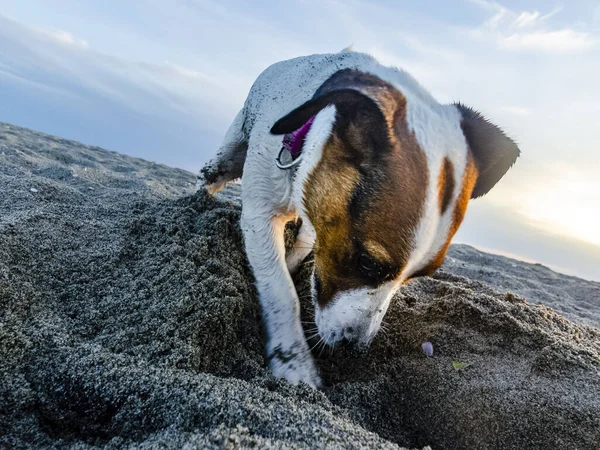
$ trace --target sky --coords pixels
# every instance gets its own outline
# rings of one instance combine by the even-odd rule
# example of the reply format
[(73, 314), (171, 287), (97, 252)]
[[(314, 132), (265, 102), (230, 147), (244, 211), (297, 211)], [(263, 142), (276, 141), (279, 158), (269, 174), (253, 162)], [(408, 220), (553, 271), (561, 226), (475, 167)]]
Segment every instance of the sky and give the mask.
[(600, 53), (600, 0), (551, 1), (427, 0), (332, 1), (328, 0), (248, 1), (178, 0), (52, 0), (0, 0), (0, 120), (195, 172), (211, 157), (257, 76), (273, 62), (307, 54), (336, 52), (352, 44), (354, 49), (372, 54), (384, 64), (406, 69), (441, 102), (460, 101), (479, 110), (516, 140), (523, 153), (516, 165), (486, 197), (473, 201), (455, 241), (530, 261), (536, 261), (566, 273), (600, 281)]

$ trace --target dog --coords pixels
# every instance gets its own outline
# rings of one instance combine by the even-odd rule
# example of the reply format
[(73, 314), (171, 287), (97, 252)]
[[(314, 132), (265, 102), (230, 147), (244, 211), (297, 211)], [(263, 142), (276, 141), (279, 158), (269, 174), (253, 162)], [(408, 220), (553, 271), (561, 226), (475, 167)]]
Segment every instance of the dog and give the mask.
[[(376, 335), (394, 293), (410, 279), (432, 274), (442, 263), (451, 240), (464, 217), (469, 199), (485, 195), (504, 175), (521, 153), (518, 147), (504, 132), (476, 111), (460, 103), (440, 104), (405, 71), (380, 65), (372, 56), (348, 50), (337, 53), (312, 55), (279, 62), (267, 68), (255, 81), (243, 106), (228, 129), (218, 153), (200, 172), (198, 186), (213, 194), (230, 181), (241, 178), (242, 190), (241, 226), (248, 259), (253, 271), (268, 338), (266, 352), (273, 375), (317, 388), (321, 382), (304, 335), (299, 316), (299, 300), (291, 276), (311, 251), (315, 253), (311, 287), (318, 332), (325, 345), (334, 346), (343, 340), (366, 347)], [(284, 231), (286, 223), (299, 217), (302, 224), (293, 248), (286, 257)]]

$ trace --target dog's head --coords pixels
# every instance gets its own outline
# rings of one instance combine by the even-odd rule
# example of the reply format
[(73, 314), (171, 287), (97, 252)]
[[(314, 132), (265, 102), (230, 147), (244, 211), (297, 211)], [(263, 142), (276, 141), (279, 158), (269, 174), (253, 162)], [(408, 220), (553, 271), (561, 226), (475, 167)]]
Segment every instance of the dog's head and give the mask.
[(271, 130), (274, 134), (289, 133), (299, 128), (311, 117), (317, 115), (304, 145), (306, 154), (297, 176), (301, 178), (302, 214), (315, 231), (313, 290), (317, 324), (321, 337), (330, 345), (342, 340), (368, 344), (377, 333), (392, 296), (403, 283), (412, 278), (430, 274), (441, 265), (450, 242), (464, 216), (469, 199), (484, 195), (495, 185), (520, 155), (517, 146), (498, 128), (471, 109), (462, 105), (441, 105), (413, 93), (407, 97), (390, 84), (375, 76), (352, 70), (344, 70), (335, 74), (318, 90), (313, 98), (278, 121)]

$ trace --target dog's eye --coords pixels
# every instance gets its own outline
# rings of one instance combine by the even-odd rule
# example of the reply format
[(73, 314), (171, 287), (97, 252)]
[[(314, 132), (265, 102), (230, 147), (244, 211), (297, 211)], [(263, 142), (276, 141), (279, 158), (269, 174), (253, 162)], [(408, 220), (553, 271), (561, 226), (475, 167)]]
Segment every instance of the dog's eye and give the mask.
[(363, 269), (368, 272), (372, 272), (377, 270), (378, 266), (378, 264), (371, 258), (369, 256), (365, 254), (361, 254), (359, 257), (359, 263), (362, 269)]
[(391, 280), (393, 278), (393, 274), (382, 266), (381, 264), (372, 258), (368, 255), (363, 253), (359, 255), (358, 262), (361, 271), (364, 275), (373, 280), (373, 282), (378, 283)]

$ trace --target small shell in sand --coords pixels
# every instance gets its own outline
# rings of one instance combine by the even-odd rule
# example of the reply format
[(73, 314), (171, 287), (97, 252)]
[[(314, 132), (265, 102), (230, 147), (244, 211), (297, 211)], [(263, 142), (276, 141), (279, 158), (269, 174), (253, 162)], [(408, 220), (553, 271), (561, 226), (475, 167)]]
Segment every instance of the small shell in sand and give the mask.
[(433, 356), (433, 344), (430, 342), (426, 342), (421, 345), (423, 351), (426, 355), (430, 357)]

